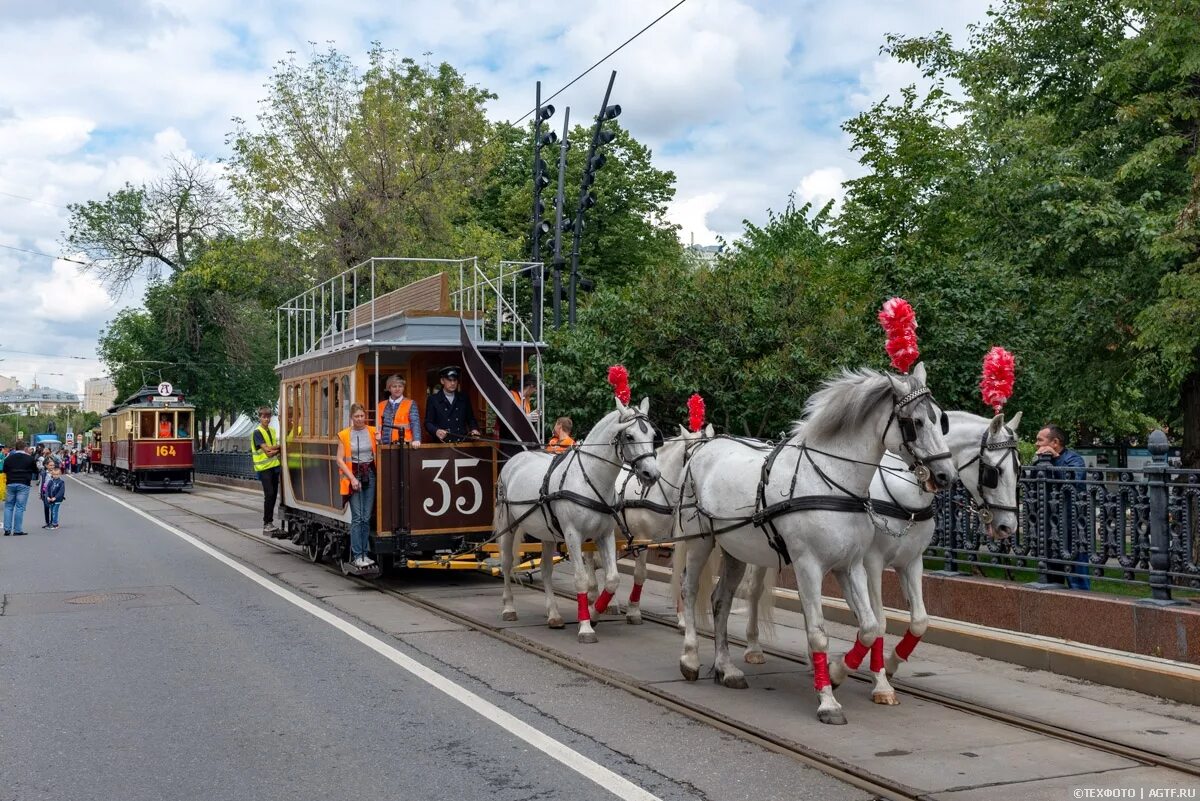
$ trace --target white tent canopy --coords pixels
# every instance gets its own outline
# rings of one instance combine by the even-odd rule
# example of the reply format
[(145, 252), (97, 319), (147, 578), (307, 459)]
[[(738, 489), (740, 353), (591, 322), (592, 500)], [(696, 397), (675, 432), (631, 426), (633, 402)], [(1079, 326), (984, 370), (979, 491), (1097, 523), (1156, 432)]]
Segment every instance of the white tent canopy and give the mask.
[[(229, 428), (217, 434), (214, 439), (213, 452), (251, 452), (251, 436), (258, 425), (257, 421), (242, 413)], [(270, 427), (278, 438), (278, 420), (273, 418)]]

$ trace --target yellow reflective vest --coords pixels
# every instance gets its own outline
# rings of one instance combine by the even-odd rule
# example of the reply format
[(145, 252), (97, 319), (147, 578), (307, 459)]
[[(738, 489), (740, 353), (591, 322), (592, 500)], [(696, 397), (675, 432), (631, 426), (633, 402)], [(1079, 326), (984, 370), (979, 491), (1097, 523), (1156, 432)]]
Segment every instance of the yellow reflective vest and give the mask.
[[(260, 472), (275, 467), (279, 467), (281, 463), (278, 454), (269, 457), (265, 452), (258, 448), (252, 433), (251, 441), (253, 465), (256, 472)], [(255, 432), (262, 432), (265, 445), (272, 446), (278, 445), (275, 434), (271, 428), (260, 425)]]

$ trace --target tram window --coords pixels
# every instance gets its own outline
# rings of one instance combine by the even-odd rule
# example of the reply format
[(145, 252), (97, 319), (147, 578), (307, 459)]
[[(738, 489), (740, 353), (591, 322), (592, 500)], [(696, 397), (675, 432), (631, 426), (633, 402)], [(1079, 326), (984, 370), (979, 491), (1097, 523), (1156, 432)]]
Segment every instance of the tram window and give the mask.
[(320, 411), (321, 436), (325, 437), (329, 437), (330, 417), (330, 394), (329, 379), (327, 378), (321, 380)]
[(142, 438), (152, 438), (156, 436), (156, 416), (154, 411), (144, 411), (139, 413), (138, 430), (133, 432), (135, 437)]
[(192, 429), (191, 422), (191, 412), (181, 411), (177, 415), (176, 437), (182, 439), (186, 439), (190, 437), (190, 433)]
[(332, 400), (330, 408), (330, 414), (331, 426), (335, 433), (339, 430), (338, 421), (340, 418), (342, 401), (339, 380), (335, 377), (331, 382)]
[(285, 393), (286, 401), (286, 423), (289, 433), (289, 437), (298, 435), (300, 432), (298, 416), (298, 409), (296, 399), (296, 388), (295, 384), (287, 384)]
[(158, 430), (158, 438), (170, 439), (174, 437), (175, 430), (174, 417), (174, 412), (159, 411)]
[(344, 374), (341, 379), (342, 395), (342, 404), (339, 430), (350, 427), (350, 414), (349, 410), (350, 404), (350, 377)]
[(318, 423), (318, 414), (320, 405), (319, 394), (319, 382), (314, 378), (310, 383), (309, 403), (311, 404), (306, 411), (306, 418), (309, 423), (309, 429), (312, 436), (320, 436), (321, 427)]
[(308, 409), (309, 405), (308, 388), (307, 382), (300, 384), (300, 392), (299, 419), (302, 432), (307, 432), (311, 433), (311, 423)]

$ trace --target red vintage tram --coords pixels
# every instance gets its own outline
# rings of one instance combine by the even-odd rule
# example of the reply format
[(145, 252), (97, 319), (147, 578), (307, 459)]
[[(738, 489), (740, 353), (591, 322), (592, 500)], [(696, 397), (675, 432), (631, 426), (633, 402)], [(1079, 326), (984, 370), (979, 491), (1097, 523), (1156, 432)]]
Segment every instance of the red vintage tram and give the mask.
[(121, 404), (110, 408), (101, 419), (101, 446), (98, 466), (101, 473), (109, 483), (120, 485), (134, 491), (146, 488), (164, 488), (183, 489), (193, 485), (193, 453), (191, 436), (193, 431), (194, 407), (186, 403), (183, 396), (165, 382), (157, 387), (144, 386)]
[(102, 443), (103, 441), (101, 428), (98, 426), (90, 432), (90, 440), (88, 444), (88, 457), (91, 470), (98, 470), (102, 460)]

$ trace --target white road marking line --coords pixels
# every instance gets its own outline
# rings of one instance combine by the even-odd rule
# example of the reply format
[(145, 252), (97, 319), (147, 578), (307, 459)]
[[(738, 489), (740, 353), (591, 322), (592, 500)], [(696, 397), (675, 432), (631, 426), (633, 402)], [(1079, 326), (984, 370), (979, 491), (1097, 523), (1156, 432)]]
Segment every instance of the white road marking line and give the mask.
[(248, 568), (192, 535), (159, 520), (148, 513), (110, 494), (76, 478), (71, 477), (81, 485), (143, 517), (308, 613), (336, 628), (415, 676), (618, 797), (630, 801), (662, 801), (658, 797), (547, 735), (479, 696), (413, 659), (385, 642)]

